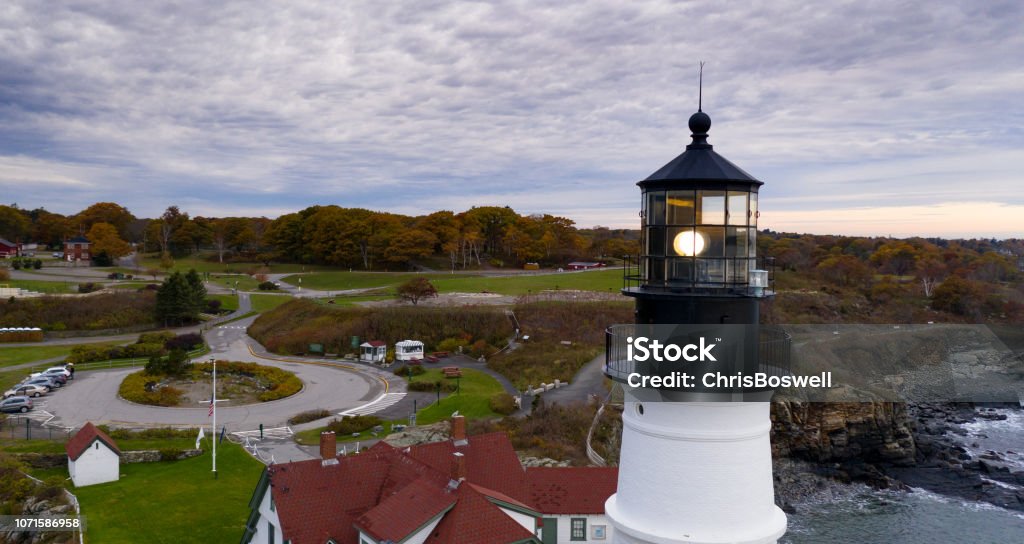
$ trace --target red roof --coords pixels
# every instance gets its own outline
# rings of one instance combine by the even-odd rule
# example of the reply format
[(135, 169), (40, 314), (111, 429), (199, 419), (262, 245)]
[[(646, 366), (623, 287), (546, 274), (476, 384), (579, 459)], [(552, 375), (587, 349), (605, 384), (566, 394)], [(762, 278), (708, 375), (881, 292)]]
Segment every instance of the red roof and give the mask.
[[(500, 509), (502, 505), (526, 511), (528, 515), (603, 512), (604, 501), (616, 490), (616, 468), (591, 468), (523, 469), (506, 433), (494, 433), (469, 437), (468, 443), (457, 446), (451, 441), (419, 445), (400, 450), (381, 442), (355, 456), (339, 457), (337, 464), (324, 465), (320, 459), (273, 465), (267, 471), (284, 538), (294, 544), (322, 544), (331, 538), (339, 544), (357, 544), (360, 529), (378, 540), (400, 541), (442, 514), (426, 543), (493, 544), (534, 538), (534, 534)], [(455, 452), (463, 453), (467, 479), (455, 486), (451, 480)]]
[(615, 493), (617, 487), (618, 469), (614, 467), (532, 467), (526, 470), (526, 479), (529, 491), (528, 503), (534, 505), (538, 510), (547, 514), (598, 514), (604, 512), (604, 504), (608, 497)]
[(77, 460), (87, 449), (91, 447), (94, 441), (98, 440), (102, 442), (112, 450), (119, 455), (121, 453), (114, 440), (101, 430), (94, 426), (91, 422), (87, 422), (66, 444), (66, 451), (71, 460)]
[(484, 496), (471, 485), (460, 485), (456, 491), (458, 499), (458, 505), (445, 516), (424, 542), (428, 543), (489, 544), (518, 542), (535, 537), (534, 533), (521, 525)]
[(451, 440), (419, 445), (411, 449), (410, 456), (443, 473), (450, 473), (453, 455), (457, 451), (465, 455), (467, 481), (489, 489), (499, 490), (513, 497), (524, 498), (526, 493), (525, 480), (525, 472), (505, 433), (498, 432), (471, 436), (466, 445), (456, 447)]
[(424, 476), (389, 497), (383, 499), (381, 503), (358, 519), (357, 525), (377, 540), (400, 541), (437, 516), (445, 512), (456, 503), (455, 495), (445, 491), (447, 482), (442, 483)]

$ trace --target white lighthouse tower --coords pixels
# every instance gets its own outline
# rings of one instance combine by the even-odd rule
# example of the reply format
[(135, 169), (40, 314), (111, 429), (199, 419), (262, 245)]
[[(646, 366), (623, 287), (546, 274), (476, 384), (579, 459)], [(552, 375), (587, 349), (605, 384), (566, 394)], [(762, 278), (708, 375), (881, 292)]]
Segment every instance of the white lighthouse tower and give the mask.
[(769, 409), (771, 390), (711, 387), (694, 387), (643, 389), (627, 386), (627, 375), (638, 369), (626, 357), (625, 343), (640, 327), (691, 327), (681, 334), (692, 336), (694, 327), (730, 337), (720, 343), (728, 348), (714, 365), (698, 367), (707, 370), (778, 372), (788, 352), (788, 338), (758, 326), (760, 299), (770, 295), (767, 272), (759, 268), (756, 254), (757, 196), (762, 183), (713, 151), (707, 141), (711, 118), (700, 110), (688, 120), (693, 140), (684, 152), (639, 184), (643, 195), (642, 216), (643, 246), (635, 282), (623, 291), (636, 299), (636, 324), (609, 328), (606, 375), (623, 383), (626, 392), (618, 487), (605, 506), (617, 544), (652, 543), (774, 543), (786, 532), (787, 516), (774, 504)]

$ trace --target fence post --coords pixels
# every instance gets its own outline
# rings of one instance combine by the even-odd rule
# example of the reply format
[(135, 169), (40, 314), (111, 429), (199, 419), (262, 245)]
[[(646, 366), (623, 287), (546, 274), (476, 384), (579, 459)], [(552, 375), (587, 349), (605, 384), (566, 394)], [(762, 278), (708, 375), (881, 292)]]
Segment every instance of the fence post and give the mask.
[(26, 439), (31, 439), (31, 431), (30, 420), (26, 419), (25, 418), (26, 434)]

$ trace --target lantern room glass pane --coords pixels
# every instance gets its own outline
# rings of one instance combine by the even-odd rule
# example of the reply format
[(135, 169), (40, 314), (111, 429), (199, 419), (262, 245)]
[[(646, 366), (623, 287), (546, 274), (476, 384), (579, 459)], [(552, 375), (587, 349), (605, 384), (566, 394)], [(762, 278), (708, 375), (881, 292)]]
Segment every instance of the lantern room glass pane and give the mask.
[(695, 218), (695, 191), (690, 190), (688, 191), (668, 191), (666, 200), (667, 216), (667, 224), (672, 225), (693, 225)]
[(757, 232), (756, 228), (749, 228), (748, 231), (748, 252), (747, 256), (754, 259), (757, 255)]
[(750, 193), (734, 191), (728, 192), (728, 225), (736, 225), (747, 226), (748, 207), (747, 196)]
[(696, 279), (698, 283), (708, 283), (721, 284), (725, 282), (725, 259), (695, 259)]
[(752, 192), (749, 196), (749, 200), (750, 216), (749, 225), (756, 228), (758, 216), (758, 193)]
[(748, 257), (748, 244), (747, 240), (748, 228), (728, 227), (726, 230), (726, 246), (725, 248), (727, 257)]
[(726, 245), (725, 240), (725, 227), (702, 227), (696, 229), (696, 245), (698, 248), (703, 244), (703, 250), (696, 253), (696, 257), (709, 258), (713, 258), (724, 257), (726, 254), (725, 249)]
[(733, 284), (746, 284), (747, 282), (749, 264), (747, 259), (736, 259), (727, 262), (727, 282)]
[(664, 256), (666, 251), (665, 242), (665, 227), (651, 227), (647, 229), (647, 241), (646, 254), (657, 256)]
[(692, 283), (695, 279), (693, 274), (694, 266), (694, 260), (689, 258), (675, 258), (673, 259), (668, 259), (668, 279), (670, 282), (683, 283)]
[(665, 224), (665, 191), (652, 191), (647, 193), (647, 225), (661, 225)]
[(698, 192), (699, 200), (697, 224), (721, 225), (725, 225), (725, 217), (726, 195), (724, 191), (703, 190)]
[(654, 283), (660, 283), (664, 282), (665, 276), (665, 259), (657, 259), (649, 258), (647, 261), (647, 272), (646, 276), (648, 281)]

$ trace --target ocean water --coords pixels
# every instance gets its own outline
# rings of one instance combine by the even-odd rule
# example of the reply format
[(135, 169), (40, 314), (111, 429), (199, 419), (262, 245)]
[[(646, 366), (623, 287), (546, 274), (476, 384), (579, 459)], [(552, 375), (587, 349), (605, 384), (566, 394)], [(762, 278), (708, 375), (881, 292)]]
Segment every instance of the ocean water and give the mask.
[[(967, 501), (918, 489), (911, 492), (878, 491), (864, 487), (852, 487), (838, 496), (797, 505), (797, 513), (789, 516), (789, 530), (779, 543), (792, 544), (886, 543), (899, 544), (1024, 544), (1024, 512), (1007, 510), (982, 502)], [(1024, 410), (998, 410), (1008, 416), (1004, 421), (981, 420), (961, 426), (969, 433), (961, 442), (975, 456), (990, 450), (999, 452), (1015, 470), (1024, 470)], [(1001, 483), (1005, 487), (1020, 488)]]

